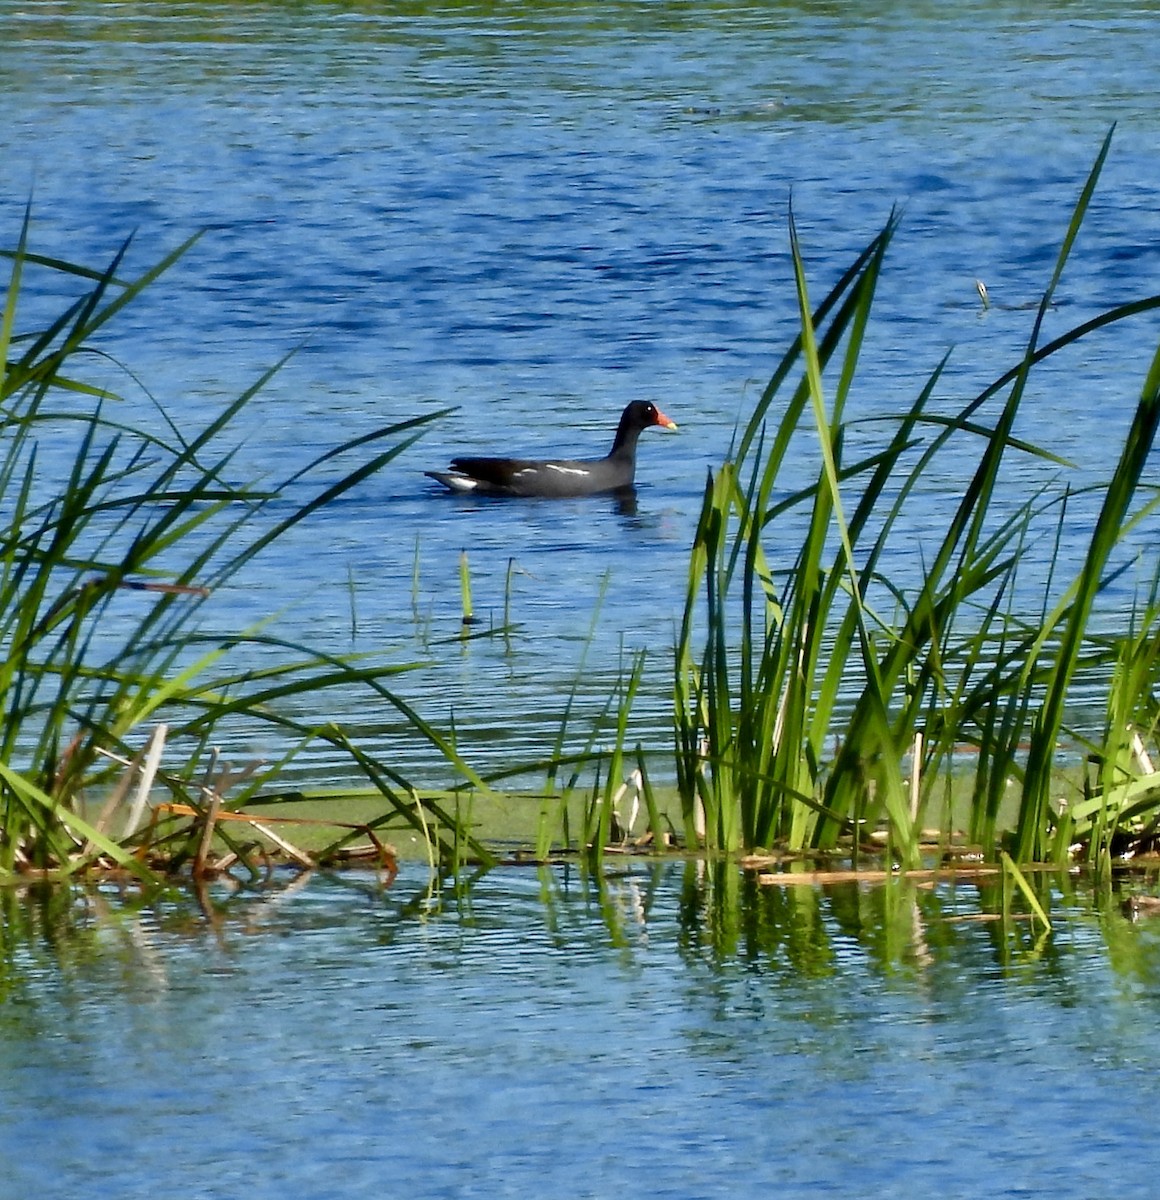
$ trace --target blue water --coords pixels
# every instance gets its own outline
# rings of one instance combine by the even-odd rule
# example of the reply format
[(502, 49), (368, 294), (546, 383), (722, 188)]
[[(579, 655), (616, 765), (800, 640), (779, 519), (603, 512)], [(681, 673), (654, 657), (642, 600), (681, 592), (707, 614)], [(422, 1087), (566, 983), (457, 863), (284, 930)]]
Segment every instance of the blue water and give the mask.
[[(408, 5), (95, 6), (0, 2), (0, 144), (7, 185), (0, 199), (0, 241), (11, 244), (31, 195), (35, 251), (103, 264), (131, 233), (130, 268), (143, 270), (202, 226), (208, 233), (100, 342), (180, 420), (204, 421), (290, 351), (296, 351), (245, 418), (239, 476), (275, 479), (325, 446), (385, 423), (454, 406), (416, 448), (287, 543), (210, 607), (213, 627), (232, 631), (278, 611), (278, 630), (334, 650), (380, 650), (399, 661), (438, 660), (398, 685), (436, 723), (455, 721), (464, 749), (481, 767), (544, 755), (583, 657), (585, 672), (569, 744), (582, 743), (629, 649), (649, 647), (648, 671), (629, 734), (663, 746), (670, 647), (701, 488), (797, 327), (786, 227), (791, 197), (816, 299), (900, 204), (904, 216), (881, 289), (851, 415), (880, 415), (908, 404), (947, 348), (956, 347), (936, 403), (954, 409), (1016, 358), (1081, 186), (1107, 129), (1119, 125), (1102, 184), (1047, 324), (1047, 336), (1154, 287), (1160, 265), (1160, 119), (1151, 95), (1157, 8), (1074, 4), (1049, 15), (1015, 5), (713, 5)], [(653, 397), (683, 426), (679, 436), (645, 435), (637, 515), (624, 517), (605, 501), (504, 505), (449, 502), (421, 474), (459, 451), (602, 453), (625, 401)], [(1081, 464), (1073, 483), (1099, 478), (1111, 467), (1160, 328), (1154, 316), (1094, 340), (1042, 374), (1026, 400), (1022, 432)], [(466, 547), (484, 623), (502, 622), (509, 561), (516, 635), (449, 654), (431, 646), (458, 629), (458, 552)], [(898, 579), (957, 496), (954, 464), (899, 531)], [(422, 777), (437, 768), (388, 713), (366, 717), (364, 734)], [(1074, 500), (1061, 550), (1077, 562), (1094, 499)], [(116, 365), (94, 361), (91, 373), (148, 413), (143, 391)], [(1015, 475), (1024, 490), (1056, 476), (1057, 467), (1030, 460)], [(60, 297), (36, 296), (35, 272), (26, 286), (28, 323)], [(771, 549), (793, 555), (797, 531), (789, 524)], [(981, 312), (975, 279), (985, 280), (995, 307)]]
[[(451, 405), (423, 441), (207, 607), (212, 626), (231, 631), (278, 611), (277, 630), (333, 648), (436, 661), (398, 684), (432, 721), (454, 719), (466, 754), (481, 766), (545, 754), (579, 663), (585, 664), (573, 739), (582, 741), (627, 651), (647, 645), (650, 665), (629, 733), (663, 745), (668, 646), (705, 472), (720, 460), (797, 326), (785, 224), (791, 196), (816, 301), (899, 203), (904, 214), (883, 281), (850, 412), (870, 416), (908, 404), (948, 347), (955, 347), (937, 402), (954, 409), (1019, 353), (1085, 175), (1111, 123), (1119, 122), (1105, 174), (1046, 326), (1049, 337), (1114, 303), (1154, 291), (1160, 270), (1160, 113), (1154, 101), (1159, 5), (890, 4), (126, 5), (0, 1), (0, 245), (13, 245), (30, 196), (34, 251), (101, 265), (133, 234), (124, 275), (147, 268), (203, 225), (209, 231), (177, 266), (103, 333), (90, 378), (123, 392), (128, 417), (151, 413), (144, 388), (189, 426), (207, 420), (292, 350), (247, 415), (239, 474), (276, 478), (337, 440)], [(971, 889), (770, 892), (732, 904), (729, 879), (695, 868), (629, 868), (599, 891), (573, 874), (497, 870), (465, 898), (431, 901), (413, 868), (385, 895), (360, 876), (317, 878), (301, 889), (216, 897), (214, 924), (181, 899), (125, 909), (108, 897), (4, 902), (0, 964), (0, 1197), (221, 1197), (779, 1195), (1153, 1197), (1160, 953), (1153, 927), (1128, 923), (1111, 899), (1056, 890), (1053, 934), (967, 919), (997, 908)], [(439, 497), (421, 473), (459, 451), (601, 452), (626, 400), (653, 397), (683, 428), (643, 439), (635, 516), (604, 502), (480, 506)], [(1160, 332), (1154, 316), (1088, 342), (1037, 378), (1020, 432), (1079, 462), (1078, 483), (1110, 467)], [(458, 554), (466, 547), (484, 620), (500, 620), (511, 559), (513, 636), (441, 648), (458, 631)], [(431, 773), (430, 752), (402, 737), (402, 718), (363, 706), (342, 715), (402, 769)], [(953, 463), (906, 528), (901, 558), (914, 558), (957, 494)], [(20, 324), (29, 328), (66, 298), (56, 277), (29, 271)], [(1080, 553), (1085, 502), (1062, 533), (1065, 560)], [(1031, 462), (1019, 470), (1023, 486), (1046, 482), (1056, 469)], [(995, 305), (982, 313), (974, 280), (985, 280)]]
[(463, 899), (428, 897), (426, 874), (410, 867), (385, 894), (367, 876), (319, 877), (301, 887), (245, 896), (216, 892), (213, 927), (187, 898), (123, 909), (111, 896), (60, 904), (10, 902), (0, 974), (0, 1197), (223, 1197), (503, 1196), (731, 1196), (770, 1188), (777, 1195), (1151, 1197), (1155, 1187), (1160, 934), (1146, 922), (1131, 924), (1112, 897), (1052, 888), (1053, 935), (971, 918), (997, 911), (995, 895), (971, 886), (758, 890), (697, 866), (636, 867), (608, 876), (601, 888), (568, 870), (497, 869)]

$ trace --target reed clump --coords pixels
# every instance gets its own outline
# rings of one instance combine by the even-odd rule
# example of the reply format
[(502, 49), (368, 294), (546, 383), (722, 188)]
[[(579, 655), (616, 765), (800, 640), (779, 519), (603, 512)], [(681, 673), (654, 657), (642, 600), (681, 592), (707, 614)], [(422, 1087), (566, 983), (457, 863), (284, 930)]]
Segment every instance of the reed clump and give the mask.
[[(1040, 365), (1098, 330), (1160, 307), (1160, 295), (1118, 306), (1045, 342), (1042, 329), (1110, 149), (1110, 133), (1081, 192), (1022, 354), (1000, 377), (948, 415), (933, 405), (946, 359), (871, 447), (846, 413), (895, 221), (894, 215), (815, 308), (792, 216), (789, 231), (801, 328), (724, 463), (706, 479), (674, 659), (675, 765), (685, 848), (732, 854), (774, 848), (796, 855), (884, 853), (889, 866), (917, 867), (948, 794), (965, 792), (965, 837), (1029, 895), (1019, 864), (1083, 857), (1098, 865), (1150, 847), (1160, 834), (1156, 691), (1160, 685), (1160, 559), (1128, 561), (1124, 542), (1152, 516), (1160, 498), (1141, 483), (1160, 419), (1160, 349), (1146, 368), (1132, 421), (1074, 574), (1067, 578), (1056, 547), (1029, 612), (1019, 573), (1045, 522), (1062, 532), (1070, 494), (1040, 489), (1012, 504), (1006, 463), (1017, 457), (1060, 463), (1053, 451), (1015, 436), (1019, 408)], [(263, 490), (231, 481), (229, 430), (265, 378), (191, 436), (160, 410), (150, 426), (110, 416), (114, 396), (81, 380), (75, 369), (91, 338), (183, 254), (196, 237), (135, 280), (119, 278), (127, 244), (101, 272), (31, 254), (26, 215), (0, 320), (0, 876), (115, 868), (140, 875), (187, 868), (198, 879), (238, 863), (255, 874), (271, 844), (304, 867), (348, 852), (356, 841), (390, 871), (392, 826), (421, 836), (433, 867), (492, 857), (446, 800), (419, 792), (339, 725), (301, 716), (301, 698), (322, 710), (332, 689), (363, 689), (369, 703), (398, 711), (475, 793), (530, 769), (522, 763), (485, 781), (461, 758), (453, 735), (442, 735), (392, 691), (391, 678), (415, 665), (320, 653), (256, 628), (214, 631), (214, 593), (276, 540), (395, 459), (438, 414), (390, 425), (327, 451), (305, 468)], [(605, 848), (671, 844), (640, 745), (630, 750), (629, 719), (645, 660), (633, 655), (580, 753), (564, 755), (571, 697), (546, 772), (535, 854), (548, 857), (557, 827), (598, 859)], [(382, 805), (382, 817), (335, 826), (324, 846), (301, 851), (284, 813), (252, 840), (259, 803), (310, 798), (277, 790), (279, 771), (315, 739), (339, 749)], [(917, 492), (952, 459), (965, 480), (948, 518), (915, 552), (896, 547)], [(15, 319), (26, 270), (55, 271), (82, 285), (81, 295), (43, 329), (21, 335)], [(276, 732), (288, 749), (279, 763), (230, 766), (216, 752), (218, 730), (248, 723)], [(1095, 620), (1100, 595), (1130, 567), (1147, 581), (1114, 633)], [(1077, 686), (1099, 680), (1104, 719), (1097, 734), (1075, 723)], [(62, 436), (72, 449), (66, 472), (46, 475), (44, 445)], [(461, 562), (464, 637), (474, 621), (466, 556)], [(810, 478), (788, 485), (790, 463), (800, 475), (803, 442), (812, 446)], [(232, 661), (240, 645), (261, 653), (262, 667)], [(1067, 797), (1058, 792), (1064, 765), (1078, 781)], [(596, 769), (595, 785), (581, 796), (579, 777)], [(355, 463), (329, 482), (339, 456)], [(888, 575), (905, 558), (911, 577)], [(1008, 830), (1000, 810), (1015, 799)]]
[[(196, 236), (136, 279), (120, 279), (128, 241), (103, 271), (36, 255), (29, 250), (26, 211), (0, 315), (0, 876), (31, 872), (64, 875), (92, 868), (114, 868), (139, 875), (188, 867), (202, 876), (224, 862), (254, 863), (229, 814), (268, 787), (301, 748), (317, 738), (339, 749), (383, 802), (384, 816), (371, 827), (336, 828), (330, 849), (309, 857), (312, 862), (369, 835), (371, 848), (388, 865), (391, 857), (379, 835), (394, 824), (421, 831), (441, 863), (488, 853), (437, 800), (420, 798), (407, 780), (327, 719), (305, 720), (291, 702), (309, 696), (311, 709), (324, 711), (333, 689), (363, 689), (370, 705), (395, 709), (474, 781), (453, 746), (391, 692), (390, 679), (410, 666), (327, 654), (281, 640), (265, 628), (236, 629), (212, 602), (218, 589), (284, 534), (393, 461), (438, 414), (387, 426), (326, 451), (308, 466), (262, 490), (231, 481), (231, 428), (268, 375), (197, 431), (182, 430), (158, 405), (154, 421), (132, 423), (115, 414), (117, 396), (83, 381), (80, 365), (93, 337), (190, 248)], [(31, 270), (62, 276), (79, 296), (42, 328), (23, 333), (17, 328), (21, 289)], [(213, 750), (221, 731), (248, 725), (275, 731), (289, 749), (280, 762), (231, 768)], [(243, 644), (252, 651), (246, 666), (232, 665)], [(333, 482), (335, 460), (355, 463)]]
[[(1057, 461), (1051, 451), (1015, 437), (1015, 419), (1036, 367), (1094, 331), (1160, 307), (1160, 296), (1121, 305), (1043, 344), (1042, 329), (1111, 145), (1109, 132), (1079, 198), (1022, 355), (1009, 370), (949, 417), (930, 410), (945, 358), (875, 447), (852, 456), (846, 411), (886, 251), (897, 228), (895, 215), (814, 309), (795, 227), (789, 222), (800, 326), (728, 460), (708, 478), (691, 558), (685, 607), (676, 647), (674, 685), (677, 770), (687, 842), (727, 852), (778, 845), (793, 852), (858, 851), (873, 830), (886, 830), (888, 856), (903, 867), (918, 865), (922, 831), (969, 757), (968, 838), (992, 858), (1008, 852), (1012, 862), (1061, 861), (1078, 852), (1095, 863), (1150, 844), (1160, 825), (1160, 777), (1153, 769), (1157, 723), (1160, 561), (1133, 566), (1154, 581), (1115, 637), (1097, 631), (1092, 619), (1098, 595), (1125, 570), (1123, 542), (1157, 507), (1155, 491), (1141, 495), (1141, 477), (1160, 421), (1160, 350), (1146, 368), (1135, 415), (1074, 578), (1052, 558), (1038, 611), (1022, 612), (1016, 581), (1037, 521), (1062, 522), (1069, 496), (1037, 492), (1012, 507), (1000, 469), (1012, 455)], [(918, 571), (917, 582), (903, 584), (885, 574), (901, 557), (892, 536), (922, 480), (938, 476), (950, 458), (971, 467), (950, 519), (902, 558)], [(1078, 679), (1102, 679), (1106, 714), (1099, 737), (1070, 725)], [(791, 489), (783, 482), (792, 446), (798, 467), (804, 430), (813, 443), (813, 481)], [(1081, 762), (1079, 792), (1061, 801), (1056, 792), (1062, 766)], [(998, 812), (1014, 786), (1017, 803), (1013, 831), (1001, 841)], [(792, 563), (784, 566), (785, 527), (796, 530)]]

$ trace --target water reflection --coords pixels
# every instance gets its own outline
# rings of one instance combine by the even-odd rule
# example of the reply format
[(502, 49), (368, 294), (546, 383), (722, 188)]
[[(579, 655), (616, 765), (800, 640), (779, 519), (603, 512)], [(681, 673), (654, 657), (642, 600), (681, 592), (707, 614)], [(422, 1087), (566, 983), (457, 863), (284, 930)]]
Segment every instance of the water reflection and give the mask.
[(772, 885), (728, 862), (631, 860), (594, 872), (578, 863), (504, 868), (443, 879), (411, 865), (391, 887), (378, 875), (356, 871), (278, 876), (261, 888), (219, 883), (203, 889), (166, 888), (156, 892), (109, 886), (74, 888), (45, 884), (0, 889), (0, 971), (9, 984), (32, 969), (72, 971), (115, 958), (129, 972), (156, 979), (163, 948), (186, 942), (213, 944), (230, 953), (241, 951), (247, 939), (325, 929), (333, 922), (372, 917), (384, 943), (406, 942), (417, 925), (456, 927), (462, 931), (532, 922), (563, 950), (578, 941), (591, 950), (657, 947), (713, 969), (740, 966), (784, 979), (834, 979), (853, 969), (886, 978), (915, 980), (939, 971), (1019, 973), (1035, 964), (1050, 973), (1096, 952), (1115, 972), (1160, 982), (1160, 916), (1151, 895), (1160, 885), (1154, 876), (1136, 873), (1113, 886), (1099, 886), (1067, 872), (1036, 876), (1038, 891), (1056, 926), (1048, 933), (1013, 906), (998, 877), (935, 883), (901, 877), (888, 882)]
[(919, 980), (934, 974), (1000, 971), (1017, 979), (1024, 968), (1037, 965), (1051, 972), (1079, 955), (1104, 954), (1123, 963), (1129, 945), (1136, 946), (1149, 965), (1143, 969), (1160, 982), (1155, 959), (1160, 923), (1151, 924), (1152, 906), (1127, 903), (1125, 897), (1156, 886), (1154, 877), (1131, 875), (1114, 889), (1079, 879), (1068, 871), (1035, 876), (1036, 890), (1058, 926), (1050, 933), (1016, 907), (1000, 876), (937, 883), (900, 877), (884, 883), (843, 882), (824, 886), (763, 884), (756, 873), (739, 871), (729, 863), (688, 863), (680, 890), (680, 951), (688, 957), (712, 964), (739, 963), (786, 978), (833, 979), (854, 968), (883, 978)]
[[(200, 1195), (283, 1195), (288, 1177), (343, 1181), (343, 1196), (380, 1196), (385, 1170), (401, 1195), (463, 1195), (479, 1179), (503, 1180), (498, 1194), (606, 1196), (629, 1191), (678, 1197), (735, 1195), (738, 1170), (753, 1183), (812, 1196), (839, 1187), (858, 1196), (1010, 1194), (1013, 1179), (1049, 1180), (1055, 1197), (1105, 1194), (1091, 1183), (1116, 1171), (1117, 1195), (1148, 1195), (1149, 1172), (1138, 1153), (1160, 1094), (1153, 1066), (1160, 1049), (1160, 925), (1125, 914), (1120, 893), (1151, 891), (1157, 880), (1139, 877), (1104, 890), (1064, 875), (1039, 882), (1051, 900), (1052, 934), (1003, 918), (1003, 897), (993, 884), (770, 886), (726, 863), (631, 861), (592, 874), (576, 864), (501, 868), (473, 880), (441, 880), (407, 865), (391, 888), (360, 872), (280, 878), (264, 889), (211, 888), (205, 909), (191, 893), (33, 887), (0, 891), (0, 1158), (14, 1164), (10, 1195), (73, 1196), (100, 1186), (119, 1197), (175, 1193), (182, 1179), (198, 1178)], [(1086, 1130), (1067, 1150), (1067, 1173), (1043, 1128)]]
[[(638, 492), (634, 486), (603, 495), (581, 499), (578, 504), (595, 506), (600, 512), (609, 512), (613, 515), (629, 518), (637, 518), (639, 509)], [(530, 503), (526, 499), (520, 500), (511, 498), (450, 492), (444, 494), (441, 490), (438, 496), (438, 503), (453, 504), (467, 512), (486, 511), (491, 508)], [(559, 507), (559, 501), (532, 501), (531, 503), (545, 503)], [(636, 522), (628, 522), (624, 527), (629, 529), (638, 528)]]

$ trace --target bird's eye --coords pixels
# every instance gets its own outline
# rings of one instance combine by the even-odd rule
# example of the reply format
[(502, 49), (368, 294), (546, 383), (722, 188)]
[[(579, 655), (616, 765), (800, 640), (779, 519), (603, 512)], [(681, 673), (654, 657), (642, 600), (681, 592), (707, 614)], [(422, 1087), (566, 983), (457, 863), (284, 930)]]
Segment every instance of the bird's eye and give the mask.
[(655, 405), (650, 402), (646, 402), (644, 410), (647, 417), (651, 419), (655, 419), (657, 412)]

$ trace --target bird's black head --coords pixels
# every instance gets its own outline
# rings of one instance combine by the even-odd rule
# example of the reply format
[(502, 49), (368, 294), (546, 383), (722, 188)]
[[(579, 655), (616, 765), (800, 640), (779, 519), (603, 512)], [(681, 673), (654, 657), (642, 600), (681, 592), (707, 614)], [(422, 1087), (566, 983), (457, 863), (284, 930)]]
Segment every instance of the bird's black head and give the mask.
[(633, 401), (625, 408), (621, 421), (622, 427), (627, 426), (643, 429), (652, 426), (660, 426), (673, 429), (677, 428), (676, 423), (668, 417), (653, 403), (649, 401)]

